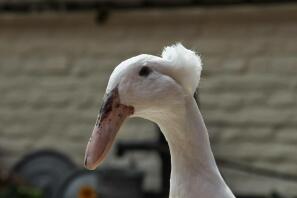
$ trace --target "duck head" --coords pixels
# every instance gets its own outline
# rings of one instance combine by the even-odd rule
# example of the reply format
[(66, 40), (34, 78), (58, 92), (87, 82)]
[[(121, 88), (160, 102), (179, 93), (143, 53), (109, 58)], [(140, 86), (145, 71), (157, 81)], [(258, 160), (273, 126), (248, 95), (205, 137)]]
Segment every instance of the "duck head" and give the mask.
[(161, 57), (143, 54), (143, 55), (136, 56), (122, 62), (115, 68), (110, 77), (106, 91), (105, 97), (90, 139), (87, 146), (85, 157), (85, 166), (89, 169), (95, 169), (102, 161), (111, 147), (116, 135), (125, 119), (129, 117), (141, 117), (156, 122), (161, 119), (167, 113), (171, 111), (182, 102), (184, 97), (188, 95), (193, 95), (200, 80), (201, 66), (200, 58), (194, 52), (185, 48), (180, 44), (164, 48), (164, 50)]

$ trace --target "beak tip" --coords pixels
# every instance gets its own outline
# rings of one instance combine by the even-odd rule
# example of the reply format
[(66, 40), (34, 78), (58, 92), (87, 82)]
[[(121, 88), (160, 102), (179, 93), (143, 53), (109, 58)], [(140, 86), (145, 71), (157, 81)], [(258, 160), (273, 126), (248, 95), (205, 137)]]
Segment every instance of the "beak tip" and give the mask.
[(120, 103), (120, 100), (117, 87), (107, 94), (102, 106), (90, 139), (87, 146), (85, 155), (84, 164), (85, 168), (91, 170), (96, 169), (98, 165), (102, 162), (106, 154), (110, 148), (121, 125), (127, 117), (134, 113), (134, 107), (125, 105)]
[(87, 154), (85, 157), (84, 163), (84, 167), (89, 170), (93, 170), (96, 169), (97, 166), (93, 163), (90, 163), (90, 160), (88, 160), (89, 158)]
[(95, 170), (96, 168), (96, 166), (87, 166), (89, 165), (85, 166), (86, 169), (91, 170)]
[(84, 166), (87, 167), (88, 162), (87, 161), (87, 157), (86, 155), (84, 162)]

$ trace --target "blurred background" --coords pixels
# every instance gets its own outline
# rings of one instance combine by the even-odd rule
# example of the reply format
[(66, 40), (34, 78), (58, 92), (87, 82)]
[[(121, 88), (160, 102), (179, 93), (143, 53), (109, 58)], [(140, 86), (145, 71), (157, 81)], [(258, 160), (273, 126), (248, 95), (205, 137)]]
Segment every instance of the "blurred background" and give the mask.
[[(127, 58), (143, 53), (160, 55), (163, 47), (179, 42), (200, 53), (204, 65), (200, 87), (200, 107), (210, 134), (212, 148), (225, 180), (238, 197), (293, 197), (297, 195), (297, 2), (291, 1), (249, 0), (112, 0), (85, 1), (81, 0), (0, 0), (0, 198), (27, 197), (76, 197), (83, 198), (168, 197), (168, 175), (170, 171), (170, 161), (166, 143), (153, 123), (140, 119), (129, 120), (123, 127), (112, 150), (104, 164), (93, 173), (83, 169), (84, 152), (96, 118), (109, 77), (114, 67)], [(125, 186), (120, 187), (119, 181), (126, 181)]]

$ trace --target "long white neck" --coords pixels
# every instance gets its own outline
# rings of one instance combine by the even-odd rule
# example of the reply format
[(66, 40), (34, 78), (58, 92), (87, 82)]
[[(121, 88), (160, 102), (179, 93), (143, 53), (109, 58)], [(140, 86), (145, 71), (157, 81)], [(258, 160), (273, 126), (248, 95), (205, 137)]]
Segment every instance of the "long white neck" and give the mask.
[(171, 156), (171, 162), (172, 166), (170, 184), (170, 198), (234, 198), (234, 196), (225, 183), (218, 170), (210, 145), (208, 133), (202, 116), (194, 99), (195, 98), (189, 96), (185, 98), (185, 103), (174, 109), (164, 119), (157, 121), (169, 145)]

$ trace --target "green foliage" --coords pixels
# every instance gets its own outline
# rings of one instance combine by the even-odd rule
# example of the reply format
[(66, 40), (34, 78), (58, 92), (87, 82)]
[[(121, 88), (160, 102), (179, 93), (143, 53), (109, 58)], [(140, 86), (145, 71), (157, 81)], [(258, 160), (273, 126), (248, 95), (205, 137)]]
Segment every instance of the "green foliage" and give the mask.
[(0, 188), (0, 198), (43, 198), (42, 191), (38, 189), (30, 187), (11, 185), (8, 186), (3, 188)]

